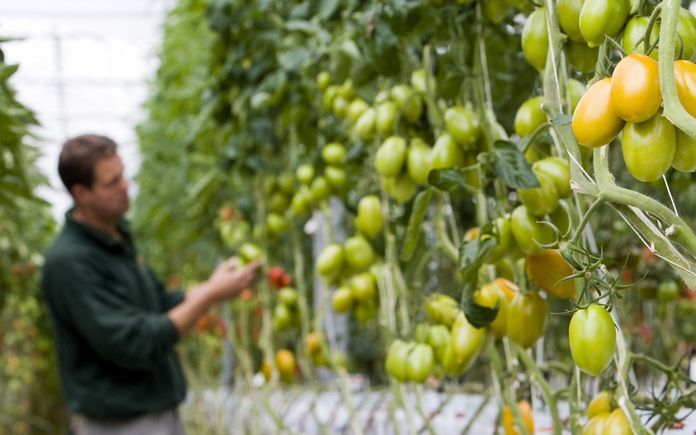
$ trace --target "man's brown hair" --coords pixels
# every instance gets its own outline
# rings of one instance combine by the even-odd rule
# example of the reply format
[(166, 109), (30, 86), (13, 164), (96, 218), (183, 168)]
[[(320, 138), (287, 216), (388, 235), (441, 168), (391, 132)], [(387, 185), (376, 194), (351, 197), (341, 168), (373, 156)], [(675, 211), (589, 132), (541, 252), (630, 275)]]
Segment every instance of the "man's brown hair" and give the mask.
[(69, 192), (72, 193), (71, 189), (76, 183), (91, 188), (94, 182), (94, 168), (99, 160), (112, 156), (116, 153), (117, 145), (112, 139), (104, 136), (90, 134), (86, 134), (69, 139), (63, 144), (59, 159), (58, 170), (61, 180)]

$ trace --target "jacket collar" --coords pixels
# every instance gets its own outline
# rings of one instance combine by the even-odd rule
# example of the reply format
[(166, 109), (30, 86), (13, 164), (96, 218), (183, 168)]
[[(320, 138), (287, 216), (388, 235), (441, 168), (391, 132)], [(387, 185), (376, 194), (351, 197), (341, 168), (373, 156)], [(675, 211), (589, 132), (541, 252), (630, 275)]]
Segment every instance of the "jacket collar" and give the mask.
[(118, 240), (109, 234), (103, 231), (75, 220), (73, 216), (74, 206), (66, 212), (65, 217), (66, 227), (67, 227), (89, 237), (108, 248), (113, 248), (119, 246), (132, 245), (132, 234), (125, 218), (120, 221), (117, 226), (118, 230), (123, 236), (123, 240)]

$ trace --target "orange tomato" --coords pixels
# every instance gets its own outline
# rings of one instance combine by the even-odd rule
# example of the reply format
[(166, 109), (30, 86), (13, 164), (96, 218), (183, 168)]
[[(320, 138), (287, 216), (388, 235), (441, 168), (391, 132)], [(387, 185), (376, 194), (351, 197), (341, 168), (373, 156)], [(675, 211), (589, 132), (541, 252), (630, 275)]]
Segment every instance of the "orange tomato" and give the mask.
[(576, 294), (576, 290), (574, 280), (559, 281), (576, 272), (573, 268), (565, 259), (561, 254), (559, 250), (551, 249), (546, 249), (539, 253), (528, 255), (526, 260), (527, 272), (531, 279), (535, 282), (550, 295), (557, 298), (562, 299), (574, 298)]
[(592, 85), (581, 98), (574, 112), (572, 120), (572, 130), (579, 144), (591, 148), (602, 146), (611, 142), (624, 126), (625, 121), (617, 116), (611, 105), (611, 89), (612, 79), (605, 78)]
[(696, 64), (686, 60), (679, 60), (674, 63), (675, 73), (675, 78), (677, 93), (681, 103), (685, 109), (692, 117), (696, 117)]
[[(528, 402), (524, 400), (518, 402), (518, 407), (528, 433), (531, 435), (534, 433), (534, 425), (532, 408)], [(519, 435), (520, 432), (516, 429), (513, 413), (509, 407), (505, 407), (503, 413), (503, 426), (506, 435)]]

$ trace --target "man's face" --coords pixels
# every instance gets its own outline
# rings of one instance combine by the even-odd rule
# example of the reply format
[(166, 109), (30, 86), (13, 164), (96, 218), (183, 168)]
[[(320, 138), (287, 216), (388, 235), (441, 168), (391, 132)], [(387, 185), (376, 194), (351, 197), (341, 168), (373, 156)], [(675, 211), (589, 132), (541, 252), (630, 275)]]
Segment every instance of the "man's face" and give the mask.
[(84, 188), (80, 189), (79, 199), (80, 205), (89, 209), (96, 215), (106, 220), (119, 220), (127, 212), (129, 207), (128, 184), (123, 174), (124, 168), (121, 158), (116, 155), (99, 160), (94, 167), (94, 181), (91, 188)]

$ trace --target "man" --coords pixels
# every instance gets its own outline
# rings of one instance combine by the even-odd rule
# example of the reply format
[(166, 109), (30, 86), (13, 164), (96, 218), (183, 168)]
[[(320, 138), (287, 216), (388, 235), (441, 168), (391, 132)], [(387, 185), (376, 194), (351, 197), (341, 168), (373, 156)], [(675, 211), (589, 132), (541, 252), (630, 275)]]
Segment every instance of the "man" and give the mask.
[(74, 207), (67, 212), (65, 225), (46, 255), (42, 283), (55, 331), (60, 375), (68, 407), (74, 414), (70, 428), (77, 435), (123, 434), (134, 435), (184, 434), (176, 407), (185, 397), (185, 383), (174, 345), (212, 305), (235, 297), (255, 281), (260, 262), (253, 262), (242, 268), (232, 259), (216, 269), (208, 280), (182, 293), (168, 293), (152, 271), (140, 262), (124, 217), (129, 207), (128, 185), (123, 174), (123, 163), (112, 140), (103, 136), (83, 135), (66, 141), (60, 154), (58, 170), (62, 180), (74, 200)]

